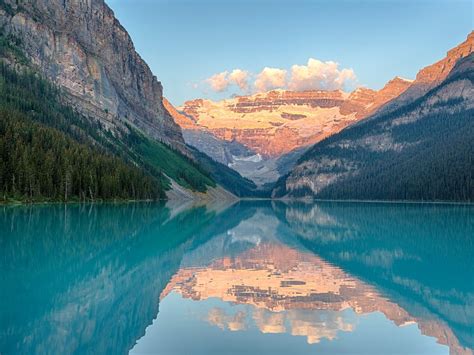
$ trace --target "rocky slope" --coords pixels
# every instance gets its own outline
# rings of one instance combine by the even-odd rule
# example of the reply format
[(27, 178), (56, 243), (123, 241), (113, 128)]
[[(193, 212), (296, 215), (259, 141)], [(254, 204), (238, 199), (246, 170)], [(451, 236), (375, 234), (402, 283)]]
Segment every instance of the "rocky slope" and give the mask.
[[(323, 198), (387, 199), (474, 200), (473, 192), (472, 163), (474, 132), (474, 54), (470, 54), (459, 60), (447, 76), (445, 69), (451, 67), (453, 58), (472, 50), (472, 33), (467, 41), (448, 53), (448, 57), (418, 74), (417, 81), (411, 87), (412, 93), (419, 89), (418, 94), (428, 90), (422, 97), (409, 100), (402, 105), (399, 99), (390, 110), (385, 109), (362, 122), (352, 126), (314, 146), (305, 154), (289, 175), (280, 180), (272, 196), (289, 196), (298, 197), (315, 196)], [(420, 89), (421, 78), (427, 78), (428, 84)], [(443, 77), (443, 81), (433, 88), (429, 89)]]
[(103, 0), (77, 0), (73, 1), (55, 0), (25, 0), (20, 2), (13, 0), (2, 0), (0, 4), (0, 25), (2, 36), (14, 38), (31, 62), (49, 79), (64, 89), (68, 103), (84, 114), (98, 119), (108, 129), (124, 128), (124, 122), (134, 125), (150, 136), (186, 153), (186, 151), (180, 130), (163, 106), (162, 99), (162, 86), (136, 51), (130, 37)]
[(176, 123), (182, 128), (182, 132), (186, 143), (194, 147), (196, 147), (202, 152), (208, 155), (218, 162), (227, 165), (234, 163), (234, 156), (245, 157), (255, 155), (256, 153), (243, 145), (235, 141), (226, 141), (215, 136), (211, 133), (197, 128), (191, 118), (178, 111), (165, 97), (163, 101), (164, 106), (171, 115)]
[[(265, 158), (274, 158), (300, 147), (313, 144), (374, 112), (380, 106), (401, 93), (410, 85), (410, 81), (399, 78), (395, 78), (379, 91), (363, 88), (359, 88), (350, 94), (339, 90), (333, 91), (315, 90), (311, 91), (297, 92), (278, 90), (247, 96), (242, 96), (217, 102), (201, 99), (186, 102), (179, 110), (178, 115), (173, 114), (177, 123), (181, 126), (184, 131), (203, 131), (209, 133), (222, 140), (230, 142), (236, 141), (249, 149)], [(207, 149), (198, 145), (197, 149)]]
[(182, 129), (184, 139), (187, 144), (195, 148), (199, 151), (207, 155), (217, 162), (227, 166), (235, 171), (242, 176), (256, 184), (256, 187), (261, 187), (266, 184), (275, 182), (280, 176), (285, 174), (290, 171), (296, 161), (302, 154), (306, 148), (299, 148), (292, 151), (279, 157), (265, 157), (235, 140), (228, 141), (217, 137), (211, 132), (197, 126), (191, 117), (179, 111), (165, 98), (163, 101), (165, 107)]

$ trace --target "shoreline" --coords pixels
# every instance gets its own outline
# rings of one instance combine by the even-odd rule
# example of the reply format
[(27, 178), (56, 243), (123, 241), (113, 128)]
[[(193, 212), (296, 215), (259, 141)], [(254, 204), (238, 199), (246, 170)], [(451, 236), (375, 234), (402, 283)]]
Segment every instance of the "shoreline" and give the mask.
[[(435, 201), (413, 200), (358, 200), (350, 199), (346, 200), (340, 199), (308, 199), (302, 198), (298, 199), (278, 198), (266, 198), (238, 197), (234, 202), (259, 201), (277, 201), (285, 203), (291, 203), (312, 204), (332, 202), (333, 203), (349, 203), (354, 204), (358, 203), (377, 204), (419, 204), (442, 205), (461, 205), (474, 206), (474, 202), (468, 201)], [(149, 199), (143, 200), (106, 200), (84, 201), (27, 201), (0, 201), (0, 206), (54, 205), (60, 204), (65, 205), (82, 204), (118, 204), (141, 203), (163, 203), (165, 204), (172, 201), (206, 201), (202, 199), (163, 199), (153, 200)]]

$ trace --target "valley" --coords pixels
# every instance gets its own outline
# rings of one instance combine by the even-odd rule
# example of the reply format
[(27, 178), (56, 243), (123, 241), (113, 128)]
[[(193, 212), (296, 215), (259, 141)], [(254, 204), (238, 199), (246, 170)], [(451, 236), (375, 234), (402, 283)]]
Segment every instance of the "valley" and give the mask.
[[(60, 163), (65, 167), (54, 179), (55, 188), (42, 186), (33, 166), (40, 163), (25, 158), (21, 167), (5, 157), (2, 168), (3, 200), (89, 200), (115, 198), (132, 199), (141, 198), (232, 199), (244, 197), (291, 198), (436, 199), (448, 198), (441, 191), (459, 191), (454, 199), (471, 200), (472, 180), (472, 104), (472, 58), (474, 34), (470, 33), (465, 41), (447, 52), (446, 57), (420, 70), (414, 81), (395, 76), (378, 91), (360, 85), (351, 91), (332, 89), (291, 90), (279, 88), (218, 100), (203, 98), (185, 101), (182, 106), (175, 106), (163, 94), (163, 86), (137, 52), (131, 38), (105, 2), (99, 0), (62, 5), (60, 1), (29, 1), (19, 4), (12, 0), (0, 2), (1, 52), (5, 89), (1, 106), (20, 112), (28, 122), (35, 122), (95, 151), (124, 163), (136, 176), (130, 184), (118, 175), (105, 184), (103, 169)], [(38, 115), (49, 111), (34, 104), (36, 98), (17, 100), (14, 106), (8, 92), (28, 90), (27, 86), (11, 86), (6, 73), (10, 71), (21, 76), (24, 71), (40, 84), (57, 88), (58, 93), (41, 98), (53, 102), (53, 107), (73, 113), (75, 124), (67, 115), (56, 120), (49, 117), (38, 122)], [(420, 179), (420, 175), (408, 174), (391, 193), (385, 192), (386, 180), (403, 173), (392, 166), (396, 161), (399, 166), (416, 165), (427, 177), (432, 169), (443, 176), (435, 179), (438, 187), (406, 187), (411, 179)], [(138, 176), (143, 176), (147, 189), (144, 195), (137, 194)], [(437, 151), (436, 141), (441, 141), (453, 151), (448, 154)], [(35, 148), (44, 155), (58, 154), (44, 146)], [(5, 146), (4, 150), (10, 159), (11, 151), (19, 148)], [(364, 186), (381, 186), (377, 193)], [(448, 166), (453, 160), (459, 163), (450, 170)], [(434, 153), (438, 160), (429, 160)], [(418, 157), (417, 149), (425, 152)]]

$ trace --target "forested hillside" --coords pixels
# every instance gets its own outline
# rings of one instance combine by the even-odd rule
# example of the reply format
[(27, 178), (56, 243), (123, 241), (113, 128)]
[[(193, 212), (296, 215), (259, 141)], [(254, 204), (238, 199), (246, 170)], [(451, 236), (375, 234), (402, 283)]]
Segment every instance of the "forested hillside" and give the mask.
[(165, 191), (170, 188), (169, 177), (184, 187), (205, 193), (208, 186), (216, 186), (208, 172), (201, 168), (191, 159), (163, 144), (146, 136), (128, 124), (119, 133), (108, 131), (99, 121), (79, 114), (61, 101), (61, 90), (42, 78), (27, 66), (28, 62), (11, 39), (0, 37), (1, 57), (13, 56), (22, 69), (13, 70), (10, 65), (0, 63), (0, 154), (2, 158), (0, 169), (1, 200), (41, 201), (46, 200), (57, 201), (112, 199), (158, 199), (166, 197)]
[(382, 199), (399, 200), (441, 200), (470, 201), (474, 200), (474, 186), (473, 182), (474, 170), (473, 158), (474, 126), (472, 120), (474, 116), (474, 109), (453, 114), (435, 114), (419, 121), (411, 127), (399, 126), (394, 130), (393, 135), (399, 141), (410, 142), (414, 145), (401, 153), (392, 151), (384, 153), (361, 153), (358, 158), (364, 160), (364, 167), (360, 174), (345, 179), (322, 190), (319, 198), (352, 199), (363, 199), (378, 200)]
[(119, 159), (78, 143), (63, 133), (55, 129), (44, 126), (32, 121), (23, 113), (8, 109), (0, 108), (0, 153), (1, 157), (0, 168), (0, 184), (2, 188), (2, 195), (0, 200), (15, 200), (32, 201), (55, 200), (61, 201), (109, 199), (156, 199), (165, 197), (163, 185), (156, 179), (146, 174), (137, 168), (126, 164)]

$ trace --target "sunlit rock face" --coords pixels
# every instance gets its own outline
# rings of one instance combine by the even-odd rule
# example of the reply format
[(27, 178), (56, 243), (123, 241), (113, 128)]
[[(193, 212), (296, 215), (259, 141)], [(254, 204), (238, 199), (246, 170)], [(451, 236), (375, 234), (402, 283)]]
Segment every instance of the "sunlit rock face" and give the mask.
[(452, 49), (447, 52), (447, 56), (441, 60), (433, 64), (422, 69), (417, 75), (414, 84), (416, 84), (419, 82), (439, 82), (445, 79), (453, 68), (457, 61), (473, 52), (474, 48), (474, 31), (469, 34), (467, 38), (464, 42)]
[(287, 333), (297, 336), (304, 336), (309, 344), (319, 343), (322, 339), (335, 340), (340, 332), (351, 332), (358, 326), (354, 315), (381, 312), (398, 326), (416, 323), (423, 334), (436, 337), (439, 343), (449, 345), (453, 354), (469, 354), (470, 352), (461, 346), (452, 331), (445, 324), (434, 318), (420, 319), (415, 318), (397, 304), (386, 298), (373, 287), (325, 261), (316, 255), (298, 251), (282, 244), (253, 240), (255, 246), (235, 256), (227, 256), (211, 262), (208, 266), (182, 267), (173, 277), (161, 295), (161, 300), (173, 291), (185, 298), (200, 301), (215, 298), (233, 304), (252, 305), (244, 310), (232, 313), (218, 307), (212, 308), (207, 315), (206, 321), (224, 330), (237, 331), (249, 329), (249, 318), (262, 333)]
[(106, 127), (113, 130), (118, 127), (126, 130), (124, 122), (137, 126), (153, 137), (172, 145), (178, 149), (183, 149), (184, 143), (180, 130), (164, 107), (162, 101), (162, 85), (152, 73), (148, 66), (135, 50), (131, 38), (115, 17), (113, 12), (103, 0), (78, 0), (74, 1), (52, 0), (27, 0), (19, 2), (15, 0), (4, 0), (0, 5), (0, 26), (5, 33), (19, 39), (21, 49), (29, 60), (44, 75), (62, 88), (66, 94), (65, 99), (76, 109), (99, 120)]
[(439, 84), (446, 79), (458, 60), (467, 56), (474, 51), (474, 31), (468, 35), (466, 40), (454, 48), (448, 51), (446, 57), (433, 64), (426, 67), (420, 70), (412, 84), (397, 98), (388, 104), (384, 109), (391, 110), (399, 107), (420, 97)]
[[(316, 90), (298, 92), (282, 90), (278, 90), (247, 96), (242, 96), (217, 102), (203, 99), (198, 99), (185, 102), (183, 106), (170, 111), (178, 124), (185, 130), (203, 131), (212, 134), (216, 137), (225, 141), (236, 141), (266, 158), (279, 156), (300, 147), (313, 144), (357, 121), (367, 116), (389, 100), (397, 96), (410, 85), (410, 81), (397, 78), (388, 83), (380, 92), (360, 87), (350, 94), (339, 90), (332, 91)], [(202, 150), (206, 148), (196, 146)]]

